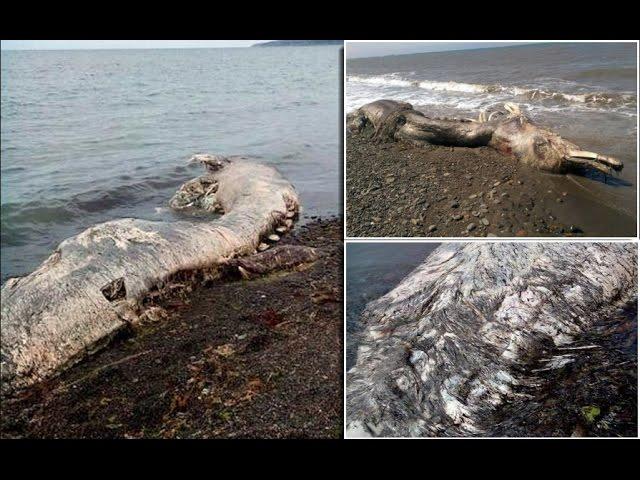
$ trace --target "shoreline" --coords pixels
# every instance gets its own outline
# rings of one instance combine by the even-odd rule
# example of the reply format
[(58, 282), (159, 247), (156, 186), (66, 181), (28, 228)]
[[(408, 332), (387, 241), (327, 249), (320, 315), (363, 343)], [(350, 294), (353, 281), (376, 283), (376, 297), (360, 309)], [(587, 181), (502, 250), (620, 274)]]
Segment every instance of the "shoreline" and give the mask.
[(342, 434), (342, 218), (332, 217), (308, 221), (283, 237), (279, 245), (304, 245), (318, 248), (322, 253), (321, 258), (309, 266), (252, 280), (220, 281), (179, 289), (157, 303), (156, 315), (149, 315), (141, 325), (129, 328), (107, 347), (54, 378), (27, 390), (13, 398), (3, 398), (2, 438), (288, 438), (339, 438)]
[(348, 236), (359, 237), (481, 237), (500, 236), (517, 237), (636, 236), (636, 221), (625, 213), (602, 203), (583, 186), (568, 176), (542, 173), (506, 158), (488, 147), (471, 148), (428, 145), (419, 147), (402, 142), (375, 145), (363, 134), (348, 132), (347, 137), (346, 182), (347, 213), (346, 230)]

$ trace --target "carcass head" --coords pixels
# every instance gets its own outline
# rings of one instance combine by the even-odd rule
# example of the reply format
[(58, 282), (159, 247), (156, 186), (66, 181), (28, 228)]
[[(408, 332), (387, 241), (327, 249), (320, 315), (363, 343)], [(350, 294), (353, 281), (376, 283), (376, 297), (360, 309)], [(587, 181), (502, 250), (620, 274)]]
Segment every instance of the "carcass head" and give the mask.
[[(562, 173), (577, 167), (584, 167), (596, 169), (608, 174), (613, 170), (618, 171), (622, 170), (623, 164), (620, 160), (592, 152), (581, 150), (580, 147), (564, 139), (551, 131), (533, 124), (520, 110), (515, 104), (508, 103), (504, 105), (508, 114), (495, 120), (495, 129), (490, 144), (494, 148), (506, 154), (513, 156), (526, 163), (542, 170), (558, 173)], [(492, 122), (490, 116), (488, 122)]]

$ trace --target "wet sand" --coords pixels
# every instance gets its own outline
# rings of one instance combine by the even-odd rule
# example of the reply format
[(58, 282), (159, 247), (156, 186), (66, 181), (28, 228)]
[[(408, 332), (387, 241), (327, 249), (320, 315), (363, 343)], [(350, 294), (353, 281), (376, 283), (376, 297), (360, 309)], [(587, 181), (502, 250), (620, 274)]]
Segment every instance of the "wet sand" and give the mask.
[[(608, 205), (590, 190), (590, 182), (603, 182), (605, 177), (546, 174), (522, 165), (501, 155), (488, 147), (473, 148), (433, 146), (417, 147), (402, 142), (375, 144), (368, 139), (368, 131), (361, 134), (348, 133), (346, 164), (346, 232), (351, 237), (465, 237), (506, 236), (510, 237), (567, 236), (594, 236), (627, 237), (636, 236), (636, 221), (627, 211), (634, 206)], [(606, 180), (615, 188), (630, 188), (613, 176)]]
[(343, 417), (342, 374), (343, 365), (342, 262), (342, 219), (335, 219), (317, 220), (299, 227), (280, 243), (317, 247), (325, 254), (309, 267), (248, 281), (220, 281), (176, 290), (171, 296), (158, 301), (159, 312), (165, 312), (122, 335), (110, 346), (47, 383), (25, 392), (18, 398), (2, 400), (1, 437), (9, 438), (341, 438)]

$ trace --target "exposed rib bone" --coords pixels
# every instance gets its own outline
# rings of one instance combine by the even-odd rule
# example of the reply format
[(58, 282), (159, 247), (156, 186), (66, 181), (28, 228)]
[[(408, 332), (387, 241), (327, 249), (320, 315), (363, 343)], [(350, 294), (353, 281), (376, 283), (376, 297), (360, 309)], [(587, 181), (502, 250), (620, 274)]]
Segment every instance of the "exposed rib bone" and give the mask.
[(506, 110), (513, 115), (521, 115), (522, 112), (517, 104), (510, 102), (506, 102), (504, 105), (505, 110)]

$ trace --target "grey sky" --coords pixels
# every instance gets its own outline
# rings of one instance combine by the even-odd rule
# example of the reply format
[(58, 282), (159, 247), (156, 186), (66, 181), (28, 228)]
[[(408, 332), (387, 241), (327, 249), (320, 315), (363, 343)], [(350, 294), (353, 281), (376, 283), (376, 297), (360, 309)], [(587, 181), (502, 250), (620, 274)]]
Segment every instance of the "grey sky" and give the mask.
[(348, 42), (346, 45), (346, 57), (351, 58), (372, 57), (403, 54), (420, 53), (454, 50), (483, 48), (518, 45), (536, 42)]
[(257, 43), (263, 42), (265, 40), (3, 40), (0, 42), (2, 50), (56, 50), (79, 49), (134, 49), (157, 48), (216, 48), (239, 47), (247, 47)]

